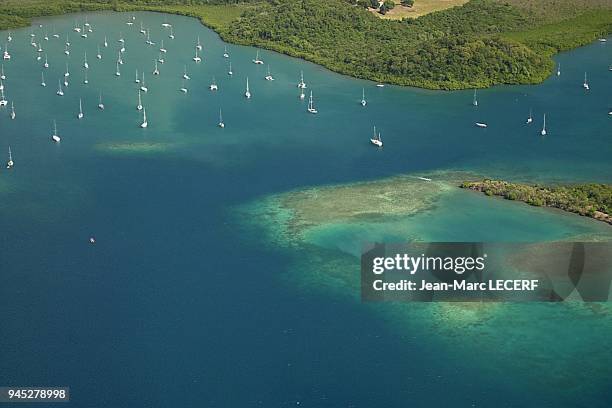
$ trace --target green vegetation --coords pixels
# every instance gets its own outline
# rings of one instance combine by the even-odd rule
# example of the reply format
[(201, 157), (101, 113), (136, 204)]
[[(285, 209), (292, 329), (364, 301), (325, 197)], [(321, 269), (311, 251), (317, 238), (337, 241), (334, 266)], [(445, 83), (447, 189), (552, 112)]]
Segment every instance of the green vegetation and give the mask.
[(477, 182), (465, 182), (461, 184), (462, 188), (479, 191), (489, 196), (501, 196), (507, 199), (521, 201), (536, 206), (552, 207), (590, 217), (612, 224), (612, 185), (600, 184), (583, 184), (563, 186), (546, 186), (521, 184), (502, 181), (485, 179)]
[[(364, 8), (378, 2), (371, 0), (254, 0), (249, 2), (232, 0), (4, 0), (0, 4), (0, 29), (26, 25), (30, 17), (86, 10), (152, 10), (193, 16), (217, 31), (224, 40), (245, 45), (255, 45), (312, 61), (340, 73), (376, 81), (436, 89), (457, 89), (487, 87), (496, 84), (520, 84), (542, 82), (554, 68), (551, 56), (556, 52), (580, 46), (612, 31), (612, 0), (472, 0), (463, 5), (431, 13), (416, 19), (382, 20)], [(380, 11), (385, 13), (395, 5), (394, 0), (386, 0)]]

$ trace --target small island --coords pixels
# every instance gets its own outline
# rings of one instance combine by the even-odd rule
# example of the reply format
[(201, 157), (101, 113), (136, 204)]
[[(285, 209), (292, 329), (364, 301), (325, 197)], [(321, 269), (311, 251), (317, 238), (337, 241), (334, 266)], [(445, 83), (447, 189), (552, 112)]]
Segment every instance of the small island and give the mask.
[(591, 183), (583, 184), (548, 186), (523, 184), (497, 180), (486, 179), (481, 181), (462, 182), (459, 187), (481, 192), (489, 196), (500, 196), (510, 200), (520, 201), (531, 205), (555, 208), (589, 217), (612, 224), (612, 185)]

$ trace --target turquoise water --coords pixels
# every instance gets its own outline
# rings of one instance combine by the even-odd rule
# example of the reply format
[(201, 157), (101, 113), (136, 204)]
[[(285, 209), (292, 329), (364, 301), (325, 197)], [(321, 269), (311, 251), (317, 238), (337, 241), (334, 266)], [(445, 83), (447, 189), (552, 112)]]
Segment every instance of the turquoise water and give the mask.
[[(392, 87), (378, 88), (371, 83), (337, 75), (317, 66), (266, 51), (259, 52), (276, 79), (265, 82), (266, 66), (251, 64), (256, 49), (228, 45), (234, 76), (229, 78), (221, 40), (193, 18), (138, 12), (135, 26), (129, 28), (126, 14), (87, 14), (94, 31), (85, 40), (71, 30), (75, 20), (83, 22), (84, 14), (38, 20), (44, 27), (15, 30), (9, 48), (14, 59), (4, 64), (6, 97), (15, 104), (16, 120), (10, 120), (6, 107), (0, 111), (0, 153), (11, 147), (16, 167), (0, 171), (1, 284), (0, 289), (0, 385), (70, 385), (75, 406), (274, 406), (355, 407), (423, 405), (490, 406), (507, 394), (507, 407), (565, 405), (603, 407), (610, 396), (601, 382), (610, 365), (609, 356), (588, 356), (577, 365), (583, 374), (595, 368), (596, 376), (584, 393), (553, 393), (532, 389), (529, 396), (492, 376), (497, 359), (468, 360), (433, 343), (424, 327), (381, 319), (382, 312), (319, 292), (289, 287), (281, 277), (299, 271), (295, 259), (328, 260), (354, 253), (361, 234), (394, 238), (406, 235), (396, 228), (337, 228), (345, 246), (338, 249), (336, 236), (313, 236), (311, 252), (297, 252), (262, 242), (262, 236), (247, 234), (231, 212), (235, 206), (276, 193), (306, 186), (372, 179), (403, 173), (455, 168), (517, 180), (612, 181), (610, 104), (612, 48), (597, 43), (558, 57), (564, 73), (539, 86), (499, 87), (478, 92), (479, 106), (474, 109), (470, 91), (448, 93)], [(583, 218), (538, 210), (460, 192), (442, 199), (434, 209), (405, 221), (412, 237), (423, 239), (547, 240), (605, 233), (606, 226)], [(604, 348), (610, 318), (588, 319), (574, 313), (569, 321), (572, 341), (538, 351), (541, 361), (560, 356), (583, 338), (596, 353)], [(143, 96), (150, 128), (140, 130), (134, 70), (144, 71), (149, 92)], [(42, 40), (51, 67), (45, 70), (29, 42), (32, 31), (38, 40), (55, 26), (61, 39)], [(320, 114), (309, 115), (296, 87), (302, 69)], [(168, 51), (159, 76), (151, 75), (162, 37)], [(114, 75), (121, 31), (127, 43), (120, 78)], [(373, 149), (368, 142), (373, 124), (382, 132), (385, 149)], [(61, 99), (54, 93), (69, 61), (70, 85)], [(137, 29), (142, 19), (158, 45), (149, 47)], [(191, 61), (198, 34), (204, 46), (202, 64)], [(188, 94), (179, 93), (184, 64), (191, 76)], [(571, 336), (560, 318), (548, 332)], [(529, 383), (529, 372), (512, 370), (516, 383)], [(160, 24), (166, 20), (174, 25), (176, 40), (171, 40)], [(540, 138), (541, 115), (547, 113), (549, 136)], [(52, 121), (56, 120), (62, 143), (51, 143)], [(109, 38), (101, 62), (94, 56), (105, 35)], [(532, 311), (513, 309), (509, 312), (521, 323)], [(87, 52), (89, 85), (83, 85), (83, 53)], [(591, 91), (586, 95), (581, 86), (584, 71), (588, 69)], [(534, 315), (543, 321), (553, 312), (540, 307)], [(69, 59), (63, 53), (66, 32), (72, 45)], [(83, 98), (85, 118), (77, 120), (79, 98)], [(531, 106), (536, 121), (531, 127), (524, 124)], [(220, 88), (215, 94), (207, 89), (214, 75)], [(219, 107), (223, 109), (225, 129), (217, 128)], [(253, 98), (243, 98), (247, 74)], [(103, 93), (106, 111), (97, 110), (99, 91)], [(362, 88), (366, 88), (367, 108), (359, 105)], [(487, 130), (475, 128), (475, 120), (489, 123)], [(43, 69), (47, 87), (39, 86)]]

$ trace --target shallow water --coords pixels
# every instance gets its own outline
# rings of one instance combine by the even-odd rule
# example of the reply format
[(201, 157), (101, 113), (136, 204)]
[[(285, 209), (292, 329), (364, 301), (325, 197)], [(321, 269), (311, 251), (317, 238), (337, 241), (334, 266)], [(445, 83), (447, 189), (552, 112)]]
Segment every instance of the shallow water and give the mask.
[[(75, 406), (275, 406), (356, 407), (421, 405), (492, 406), (505, 394), (508, 407), (559, 405), (605, 406), (606, 388), (600, 383), (611, 367), (608, 355), (572, 356), (580, 370), (597, 372), (589, 387), (556, 395), (532, 389), (529, 397), (491, 375), (500, 364), (488, 354), (465, 350), (470, 359), (447, 348), (448, 319), (436, 320), (437, 310), (418, 306), (421, 325), (407, 322), (405, 311), (386, 304), (375, 308), (352, 302), (351, 278), (335, 282), (333, 266), (353, 268), (360, 242), (371, 239), (476, 240), (549, 240), (606, 235), (608, 226), (583, 218), (485, 198), (462, 190), (442, 197), (433, 208), (392, 225), (342, 225), (310, 230), (296, 248), (264, 241), (265, 219), (237, 219), (235, 208), (273, 194), (307, 186), (381, 178), (390, 175), (448, 169), (470, 170), (483, 175), (525, 180), (612, 181), (609, 63), (612, 59), (611, 46), (596, 44), (559, 56), (564, 73), (539, 86), (500, 87), (478, 92), (479, 107), (471, 106), (472, 92), (436, 92), (395, 87), (375, 88), (372, 83), (339, 76), (317, 66), (266, 51), (259, 53), (277, 80), (265, 82), (266, 66), (252, 65), (255, 49), (229, 45), (234, 75), (228, 78), (221, 40), (193, 18), (139, 12), (134, 27), (126, 26), (127, 14), (88, 13), (94, 32), (85, 40), (71, 30), (79, 15), (40, 19), (43, 28), (15, 30), (9, 48), (14, 59), (5, 64), (7, 99), (14, 102), (18, 118), (11, 122), (6, 109), (0, 110), (0, 153), (11, 146), (16, 168), (0, 171), (1, 287), (0, 385), (70, 385)], [(555, 343), (554, 353), (562, 353), (579, 343), (589, 344), (595, 354), (603, 350), (610, 327), (609, 310), (601, 319), (570, 311), (565, 315), (549, 306), (533, 309), (513, 306), (497, 316), (515, 316), (528, 338)], [(40, 87), (41, 66), (29, 41), (32, 30), (40, 38), (55, 26), (61, 38), (42, 42), (51, 66), (45, 72), (47, 88)], [(143, 97), (150, 128), (140, 130), (134, 70), (144, 71), (149, 90)], [(302, 69), (320, 112), (308, 115), (295, 87)], [(114, 76), (120, 31), (127, 42), (120, 78)], [(168, 52), (159, 77), (151, 75), (162, 37)], [(367, 142), (374, 124), (383, 134), (385, 149), (375, 150)], [(68, 60), (71, 76), (63, 99), (54, 94)], [(512, 331), (512, 325), (486, 328), (496, 343)], [(191, 59), (198, 34), (204, 46), (203, 63), (196, 65)], [(146, 46), (137, 28), (141, 20), (150, 28), (154, 47)], [(537, 323), (555, 314), (546, 336), (538, 337)], [(184, 64), (191, 76), (186, 95), (179, 92)], [(547, 112), (549, 137), (539, 137), (541, 113)], [(160, 24), (166, 19), (175, 26), (176, 40), (170, 40)], [(557, 356), (543, 347), (536, 352), (538, 361), (548, 362)], [(58, 146), (50, 142), (53, 119), (63, 140)], [(105, 34), (109, 43), (100, 62), (94, 55)], [(581, 89), (583, 70), (588, 70), (592, 90), (587, 94)], [(82, 85), (84, 51), (89, 59), (88, 85)], [(530, 372), (515, 370), (516, 383), (529, 383)], [(525, 351), (530, 342), (505, 346), (507, 353)], [(253, 98), (248, 101), (242, 96), (248, 74)], [(78, 97), (83, 98), (85, 118), (77, 121)], [(531, 106), (536, 119), (532, 127), (523, 124)], [(66, 32), (72, 44), (69, 59), (63, 53)], [(569, 377), (561, 375), (541, 387), (557, 386)], [(103, 91), (105, 112), (97, 111), (98, 92)], [(214, 75), (220, 88), (216, 94), (207, 89)], [(366, 88), (367, 108), (359, 105), (362, 86)], [(219, 107), (227, 128), (216, 128)], [(565, 344), (564, 324), (575, 328)], [(474, 121), (487, 121), (489, 129), (474, 128)], [(315, 288), (304, 288), (303, 280), (318, 280)], [(263, 226), (255, 231), (243, 226), (254, 222)], [(469, 335), (480, 335), (478, 322)], [(95, 247), (86, 241), (95, 235)]]

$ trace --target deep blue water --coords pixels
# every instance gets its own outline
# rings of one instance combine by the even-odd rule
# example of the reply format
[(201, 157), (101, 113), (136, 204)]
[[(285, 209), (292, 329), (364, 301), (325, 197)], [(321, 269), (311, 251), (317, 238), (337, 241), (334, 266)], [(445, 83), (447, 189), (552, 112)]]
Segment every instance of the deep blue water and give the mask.
[[(84, 14), (42, 19), (43, 28), (15, 30), (9, 48), (14, 59), (4, 64), (6, 99), (14, 102), (18, 118), (10, 121), (6, 107), (0, 111), (0, 153), (12, 148), (16, 168), (0, 173), (0, 385), (70, 385), (74, 407), (253, 407), (393, 407), (416, 406), (560, 406), (547, 392), (526, 396), (508, 380), (486, 377), (474, 362), (439, 350), (431, 339), (398, 333), (368, 308), (326, 295), (289, 288), (277, 278), (293, 267), (296, 253), (264, 244), (260, 237), (247, 235), (232, 216), (233, 207), (270, 194), (305, 186), (379, 178), (399, 173), (456, 168), (507, 178), (612, 181), (610, 101), (612, 48), (597, 43), (559, 56), (563, 73), (538, 86), (498, 87), (478, 92), (479, 108), (471, 106), (472, 92), (436, 92), (394, 87), (376, 88), (374, 84), (333, 74), (320, 67), (266, 51), (260, 53), (277, 80), (265, 82), (266, 66), (252, 65), (255, 49), (229, 45), (234, 75), (229, 79), (221, 40), (193, 18), (140, 12), (132, 29), (126, 25), (127, 14), (100, 13), (87, 15), (94, 30), (85, 40), (71, 30), (75, 20), (83, 22)], [(149, 129), (140, 129), (134, 70), (144, 71), (150, 91), (142, 96), (149, 118)], [(321, 113), (309, 116), (295, 86), (302, 69)], [(42, 42), (52, 67), (45, 70), (29, 43), (33, 31), (37, 41), (55, 26), (61, 38)], [(480, 240), (496, 222), (489, 207), (481, 225), (474, 199), (475, 225), (469, 230), (471, 239)], [(169, 50), (158, 78), (151, 74), (161, 38)], [(379, 152), (367, 143), (373, 124), (382, 132), (386, 147)], [(63, 99), (54, 94), (68, 60), (71, 82)], [(114, 74), (120, 31), (127, 42), (119, 79)], [(197, 34), (202, 39), (204, 63), (196, 65), (191, 59)], [(606, 406), (602, 390), (584, 397), (584, 406)], [(137, 29), (142, 19), (158, 45), (147, 47)], [(179, 93), (184, 64), (190, 73), (189, 94)], [(54, 118), (63, 141), (58, 146), (49, 141)], [(170, 40), (160, 24), (166, 19), (175, 26), (176, 40)], [(526, 231), (530, 239), (548, 239), (545, 227)], [(542, 113), (547, 112), (549, 137), (539, 137)], [(84, 51), (90, 64), (88, 85), (82, 85)], [(109, 43), (100, 62), (94, 56), (105, 34)], [(581, 88), (583, 72), (588, 70), (592, 90), (587, 95)], [(248, 74), (253, 98), (248, 101), (242, 96)], [(576, 228), (580, 233), (600, 229), (587, 221)], [(222, 107), (226, 129), (216, 128), (218, 108)], [(83, 97), (85, 118), (77, 121), (78, 98)], [(70, 35), (71, 57), (63, 55), (66, 32)], [(206, 88), (215, 75), (220, 90), (214, 94)], [(359, 106), (362, 86), (366, 88), (367, 108)], [(439, 227), (431, 238), (444, 240), (445, 230)], [(107, 110), (96, 110), (100, 90)], [(531, 107), (535, 124), (523, 124)], [(487, 121), (487, 130), (475, 128), (474, 121)], [(45, 71), (47, 88), (40, 87), (40, 74)], [(562, 216), (555, 228), (567, 226)], [(452, 229), (446, 237), (462, 236)], [(521, 232), (510, 228), (510, 238)], [(95, 235), (97, 245), (87, 243)]]

